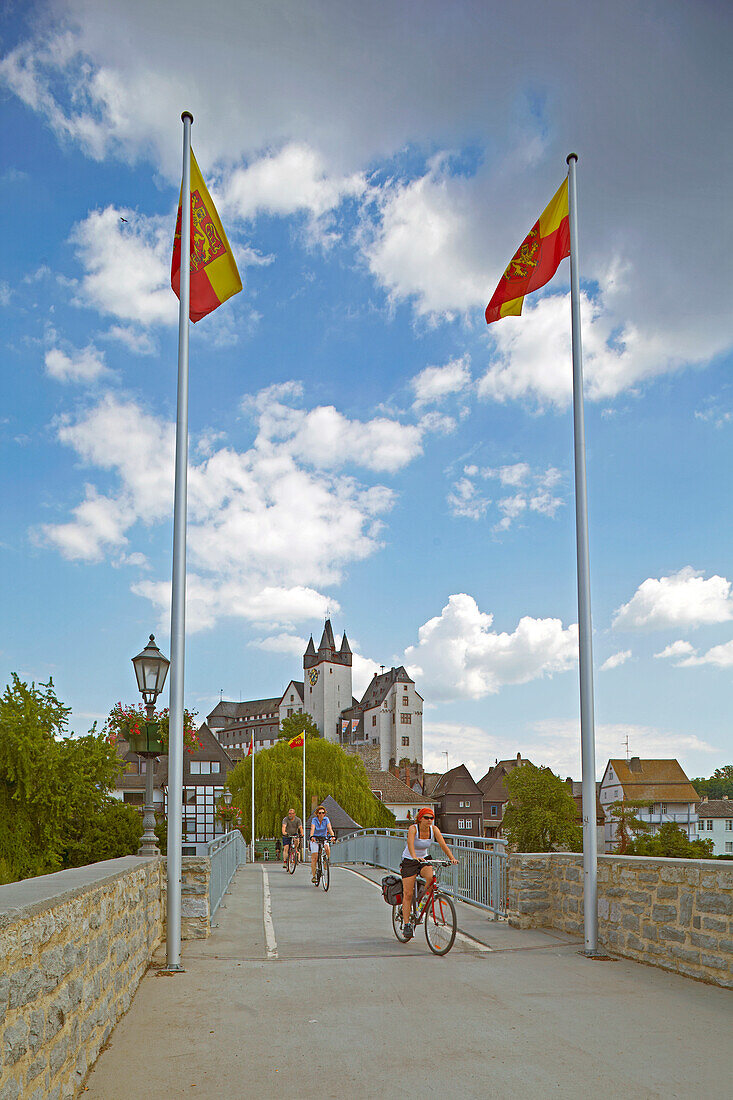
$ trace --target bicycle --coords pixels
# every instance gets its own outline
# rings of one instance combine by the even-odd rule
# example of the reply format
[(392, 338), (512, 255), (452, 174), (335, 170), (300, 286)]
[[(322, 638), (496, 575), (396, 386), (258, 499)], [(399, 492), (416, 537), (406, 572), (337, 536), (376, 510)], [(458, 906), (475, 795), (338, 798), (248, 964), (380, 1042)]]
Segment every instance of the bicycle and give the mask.
[(297, 837), (292, 838), (288, 847), (288, 860), (286, 865), (288, 873), (292, 875), (296, 868), (298, 861), (299, 838)]
[[(440, 956), (447, 954), (455, 940), (457, 925), (456, 911), (452, 899), (441, 891), (438, 880), (439, 869), (450, 866), (449, 861), (428, 859), (424, 863), (431, 863), (435, 872), (430, 884), (424, 885), (419, 897), (417, 887), (413, 895), (411, 913), (413, 929), (417, 928), (425, 916), (425, 933), (428, 946), (433, 953)], [(395, 935), (400, 942), (407, 942), (409, 938), (404, 935), (404, 925), (401, 902), (392, 905), (392, 922)]]
[(316, 867), (316, 878), (315, 887), (321, 886), (326, 893), (330, 885), (330, 860), (324, 849), (325, 840), (332, 838), (317, 837), (313, 837), (317, 842), (319, 848)]

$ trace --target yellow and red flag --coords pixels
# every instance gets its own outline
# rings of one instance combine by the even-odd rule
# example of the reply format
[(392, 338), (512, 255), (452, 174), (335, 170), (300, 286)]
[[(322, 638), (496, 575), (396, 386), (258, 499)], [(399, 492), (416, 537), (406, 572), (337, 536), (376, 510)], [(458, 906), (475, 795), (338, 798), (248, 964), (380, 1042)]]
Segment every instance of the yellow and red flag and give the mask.
[[(242, 289), (242, 282), (227, 237), (191, 150), (190, 180), (191, 200), (191, 220), (190, 298), (189, 315), (192, 322), (198, 321)], [(181, 199), (179, 198), (171, 271), (171, 286), (180, 300), (181, 226)]]
[(541, 288), (553, 277), (562, 259), (570, 255), (570, 243), (568, 189), (567, 177), (518, 249), (507, 267), (485, 312), (487, 325), (505, 316), (521, 314), (525, 295)]
[(288, 747), (302, 747), (304, 743), (304, 735), (302, 732), (291, 738), (288, 742)]
[(246, 756), (249, 757), (253, 752), (253, 737), (250, 742)]

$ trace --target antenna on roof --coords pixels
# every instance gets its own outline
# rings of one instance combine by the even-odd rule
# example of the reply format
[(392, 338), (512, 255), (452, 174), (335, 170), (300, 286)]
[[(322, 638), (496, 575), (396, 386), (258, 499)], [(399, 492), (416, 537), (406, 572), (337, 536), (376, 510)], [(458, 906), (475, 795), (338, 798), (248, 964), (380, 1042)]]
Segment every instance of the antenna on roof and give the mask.
[(447, 751), (443, 751), (440, 753), (446, 757), (446, 773), (449, 769), (449, 755)]
[(380, 673), (383, 674), (384, 672), (385, 667), (384, 665), (380, 665)]
[(629, 741), (628, 734), (627, 732), (625, 739), (626, 754), (626, 758), (627, 762), (628, 762), (630, 758)]

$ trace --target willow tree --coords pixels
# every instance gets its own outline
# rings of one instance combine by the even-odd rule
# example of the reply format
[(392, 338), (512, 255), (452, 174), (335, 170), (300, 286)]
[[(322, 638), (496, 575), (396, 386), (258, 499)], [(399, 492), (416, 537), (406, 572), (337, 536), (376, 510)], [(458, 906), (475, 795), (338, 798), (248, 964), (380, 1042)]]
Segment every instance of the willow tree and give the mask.
[[(309, 815), (313, 799), (320, 801), (330, 794), (361, 827), (390, 827), (395, 825), (395, 817), (371, 792), (365, 767), (360, 758), (318, 736), (306, 735), (306, 808)], [(271, 748), (259, 751), (254, 758), (255, 782), (255, 837), (280, 837), (283, 818), (290, 807), (294, 807), (298, 816), (302, 816), (302, 748), (290, 748), (285, 741), (280, 741)], [(251, 758), (245, 758), (237, 764), (229, 775), (227, 784), (233, 795), (233, 804), (240, 808), (243, 819), (241, 829), (247, 842), (251, 842)]]

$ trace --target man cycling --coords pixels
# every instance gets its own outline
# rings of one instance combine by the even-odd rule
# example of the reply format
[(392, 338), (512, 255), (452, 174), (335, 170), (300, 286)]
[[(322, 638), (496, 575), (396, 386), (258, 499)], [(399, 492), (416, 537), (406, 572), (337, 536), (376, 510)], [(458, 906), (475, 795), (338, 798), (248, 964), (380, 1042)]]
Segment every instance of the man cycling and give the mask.
[(319, 838), (325, 847), (326, 855), (330, 857), (330, 848), (327, 838), (336, 839), (330, 820), (326, 813), (325, 807), (319, 806), (312, 820), (310, 835), (310, 855), (312, 875), (312, 884), (317, 885), (316, 869), (319, 847)]
[(299, 846), (299, 842), (298, 838), (304, 836), (303, 824), (300, 818), (296, 816), (295, 809), (291, 807), (282, 822), (283, 848), (282, 846), (283, 862), (283, 869), (287, 869), (289, 850), (291, 843), (296, 851), (296, 853)]

